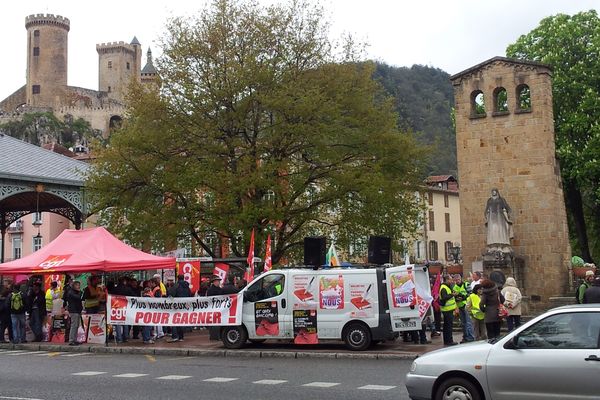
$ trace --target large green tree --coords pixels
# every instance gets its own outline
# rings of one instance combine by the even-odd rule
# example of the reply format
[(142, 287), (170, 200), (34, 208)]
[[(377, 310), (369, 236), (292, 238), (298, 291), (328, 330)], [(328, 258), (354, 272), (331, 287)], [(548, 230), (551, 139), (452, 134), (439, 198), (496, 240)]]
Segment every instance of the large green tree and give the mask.
[(560, 14), (543, 19), (537, 28), (522, 36), (513, 44), (507, 47), (507, 56), (543, 62), (553, 67), (553, 106), (554, 110), (557, 153), (561, 166), (567, 210), (575, 241), (573, 243), (575, 252), (579, 252), (586, 261), (592, 261), (592, 256), (600, 251), (598, 239), (600, 235), (600, 137), (600, 20), (595, 10), (570, 15)]
[(392, 102), (373, 79), (374, 64), (355, 59), (360, 49), (347, 40), (336, 46), (328, 38), (327, 24), (320, 8), (301, 2), (262, 8), (253, 2), (218, 0), (196, 17), (171, 19), (163, 43), (163, 56), (158, 61), (161, 89), (132, 88), (129, 112), (121, 130), (112, 135), (109, 146), (101, 151), (89, 180), (97, 205), (110, 227), (135, 244), (168, 245), (172, 238), (189, 234), (208, 254), (215, 255), (215, 245), (208, 239), (217, 235), (230, 241), (233, 254), (245, 256), (251, 229), (256, 229), (258, 255), (268, 231), (274, 236), (273, 260), (276, 264), (282, 257), (296, 259), (304, 236), (320, 234), (336, 238), (341, 247), (372, 232), (398, 237), (414, 231), (419, 209), (414, 193), (420, 182), (425, 152), (410, 135), (399, 132)]

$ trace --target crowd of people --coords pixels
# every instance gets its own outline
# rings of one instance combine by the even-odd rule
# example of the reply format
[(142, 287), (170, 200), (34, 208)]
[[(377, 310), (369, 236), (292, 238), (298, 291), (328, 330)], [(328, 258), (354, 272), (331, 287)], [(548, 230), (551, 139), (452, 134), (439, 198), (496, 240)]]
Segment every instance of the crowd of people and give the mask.
[[(462, 343), (496, 338), (500, 336), (501, 321), (506, 320), (507, 330), (511, 331), (521, 325), (521, 307), (522, 295), (517, 286), (515, 279), (511, 277), (507, 278), (503, 287), (499, 287), (495, 282), (483, 276), (482, 272), (476, 271), (471, 274), (470, 279), (464, 280), (460, 274), (452, 275), (444, 275), (436, 285), (436, 276), (431, 276), (431, 287), (433, 298), (431, 316), (426, 317), (420, 331), (413, 331), (404, 335), (404, 341), (425, 344), (431, 343), (434, 338), (442, 336), (444, 346), (452, 346), (458, 344), (453, 337), (453, 329), (456, 321), (460, 325), (462, 332)], [(426, 335), (428, 329), (430, 333), (430, 341)]]
[[(38, 278), (9, 286), (5, 285), (0, 288), (0, 343), (4, 342), (6, 331), (11, 342), (15, 344), (26, 342), (26, 324), (30, 326), (34, 342), (40, 342), (44, 339), (43, 326), (46, 320), (54, 315), (61, 315), (65, 317), (69, 333), (68, 342), (73, 346), (80, 344), (77, 340), (77, 333), (84, 313), (89, 314), (106, 313), (107, 294), (141, 297), (177, 297), (210, 296), (237, 293), (247, 284), (245, 280), (230, 275), (226, 284), (221, 287), (221, 280), (217, 275), (202, 283), (198, 290), (193, 293), (182, 275), (177, 276), (177, 282), (174, 277), (169, 277), (164, 284), (160, 274), (156, 274), (150, 279), (141, 281), (129, 276), (120, 276), (117, 282), (109, 281), (103, 286), (101, 276), (95, 275), (89, 277), (86, 288), (81, 290), (81, 282), (73, 280), (72, 276), (66, 274), (64, 288), (59, 287), (58, 282), (51, 282), (50, 287), (44, 292), (42, 281)], [(144, 344), (152, 344), (168, 335), (167, 342), (175, 342), (184, 340), (184, 327), (179, 327), (115, 325), (110, 337), (118, 343), (124, 343), (131, 339), (142, 339)]]

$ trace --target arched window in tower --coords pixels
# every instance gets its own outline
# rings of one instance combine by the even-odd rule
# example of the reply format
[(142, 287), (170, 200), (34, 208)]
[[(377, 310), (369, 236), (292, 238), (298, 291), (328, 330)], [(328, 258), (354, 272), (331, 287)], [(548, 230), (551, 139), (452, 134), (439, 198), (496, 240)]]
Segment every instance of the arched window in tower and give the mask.
[(508, 99), (506, 89), (502, 87), (498, 87), (493, 91), (494, 103), (494, 115), (504, 115), (508, 113)]
[(528, 85), (524, 84), (517, 85), (516, 92), (517, 105), (516, 112), (527, 112), (531, 111), (531, 98), (530, 89)]
[(34, 37), (39, 37), (40, 35), (40, 31), (38, 30), (34, 30)]
[(485, 101), (483, 92), (480, 90), (476, 90), (471, 93), (471, 118), (480, 118), (486, 116)]
[(120, 116), (116, 115), (110, 118), (109, 125), (109, 130), (111, 131), (120, 128), (122, 123), (122, 119)]

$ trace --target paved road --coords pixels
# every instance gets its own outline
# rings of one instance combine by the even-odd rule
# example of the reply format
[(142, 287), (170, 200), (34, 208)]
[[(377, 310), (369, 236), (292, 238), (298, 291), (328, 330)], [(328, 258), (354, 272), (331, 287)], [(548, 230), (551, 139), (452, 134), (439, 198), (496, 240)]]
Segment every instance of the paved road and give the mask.
[(312, 359), (175, 357), (120, 354), (71, 353), (17, 350), (0, 350), (0, 399), (26, 400), (93, 399), (173, 399), (190, 398), (215, 399), (306, 400), (319, 398), (336, 399), (408, 399), (404, 383), (404, 376), (412, 361), (408, 360)]

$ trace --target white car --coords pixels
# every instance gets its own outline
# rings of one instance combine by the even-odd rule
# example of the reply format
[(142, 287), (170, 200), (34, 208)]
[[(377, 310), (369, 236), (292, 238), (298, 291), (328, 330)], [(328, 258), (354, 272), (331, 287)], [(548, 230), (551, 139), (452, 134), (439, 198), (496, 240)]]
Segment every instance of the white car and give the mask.
[(600, 399), (600, 304), (568, 306), (552, 309), (495, 341), (482, 341), (446, 348), (428, 353), (416, 359), (406, 377), (406, 385), (410, 398), (414, 400), (474, 400), (585, 399)]

